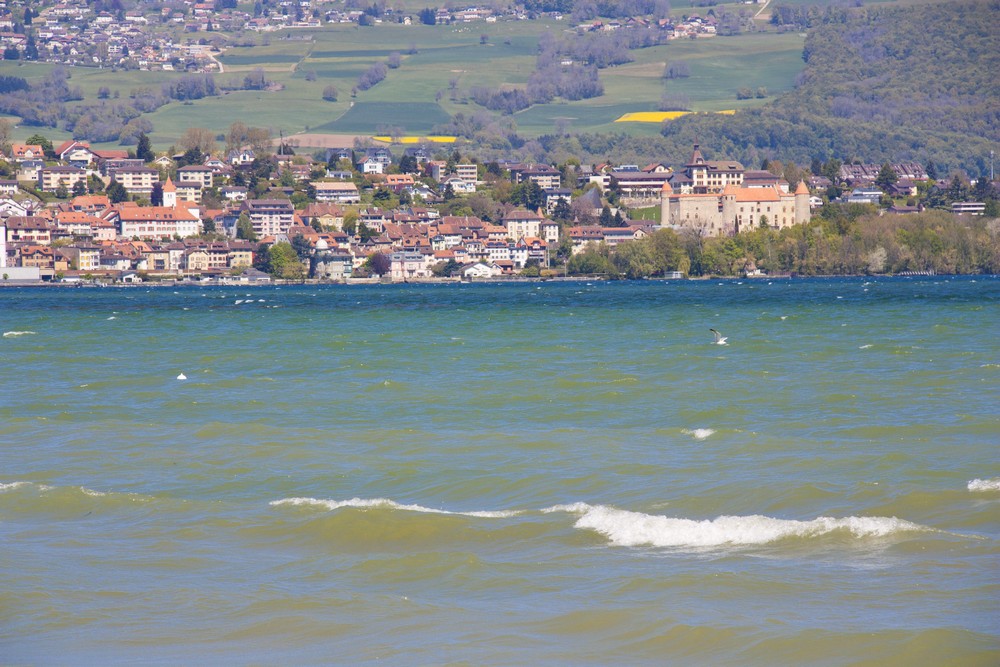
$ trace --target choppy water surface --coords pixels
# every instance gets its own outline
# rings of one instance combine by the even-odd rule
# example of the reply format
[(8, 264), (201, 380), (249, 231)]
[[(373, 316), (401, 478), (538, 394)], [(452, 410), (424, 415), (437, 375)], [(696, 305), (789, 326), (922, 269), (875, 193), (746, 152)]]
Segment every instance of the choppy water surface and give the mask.
[[(0, 289), (0, 662), (37, 664), (434, 664), (997, 665), (1000, 648), (1000, 278), (971, 279), (818, 280), (351, 287)], [(721, 330), (729, 345), (715, 345), (708, 328)]]

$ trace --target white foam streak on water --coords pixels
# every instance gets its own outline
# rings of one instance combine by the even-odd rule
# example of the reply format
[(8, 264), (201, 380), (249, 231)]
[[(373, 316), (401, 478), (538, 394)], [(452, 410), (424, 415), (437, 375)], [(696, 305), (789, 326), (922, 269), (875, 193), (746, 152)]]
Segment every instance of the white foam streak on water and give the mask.
[(1000, 478), (984, 479), (978, 479), (978, 478), (968, 482), (967, 487), (969, 491), (976, 492), (983, 492), (1000, 491)]
[(5, 483), (0, 483), (0, 492), (4, 492), (11, 491), (24, 486), (31, 484), (30, 482), (22, 481), (15, 481), (17, 482)]
[(842, 518), (820, 517), (809, 521), (787, 520), (759, 515), (741, 516), (721, 516), (715, 519), (702, 521), (653, 515), (617, 509), (605, 506), (594, 506), (578, 503), (571, 505), (557, 506), (543, 511), (564, 511), (582, 514), (574, 526), (578, 528), (593, 530), (607, 537), (613, 544), (622, 546), (687, 547), (704, 547), (761, 545), (792, 537), (819, 537), (838, 531), (847, 532), (857, 538), (883, 537), (904, 532), (924, 532), (932, 529), (893, 517), (850, 517)]
[(715, 433), (715, 430), (710, 428), (697, 428), (695, 429), (685, 429), (681, 431), (688, 435), (690, 435), (699, 440), (703, 440), (709, 437)]
[(318, 499), (306, 497), (293, 497), (270, 502), (270, 506), (312, 506), (321, 507), (330, 511), (347, 507), (359, 509), (367, 509), (376, 508), (401, 510), (424, 513), (451, 515), (459, 515), (484, 518), (504, 518), (516, 516), (522, 513), (517, 511), (471, 511), (467, 512), (451, 511), (410, 504), (401, 504), (386, 498), (363, 499), (357, 498), (342, 501)]
[(58, 493), (78, 493), (95, 498), (125, 498), (134, 502), (149, 502), (156, 499), (151, 496), (129, 492), (101, 491), (82, 486), (55, 486), (27, 481), (16, 481), (8, 483), (0, 483), (0, 493), (12, 492), (21, 489), (29, 492), (33, 490), (39, 493), (46, 493), (52, 491)]
[(53, 489), (54, 487), (48, 485), (35, 483), (26, 481), (17, 481), (12, 483), (0, 484), (0, 492), (12, 491), (20, 488), (29, 487), (35, 487), (40, 491), (47, 491)]
[(4, 338), (12, 337), (16, 337), (26, 335), (34, 335), (37, 333), (33, 331), (8, 331), (3, 333)]

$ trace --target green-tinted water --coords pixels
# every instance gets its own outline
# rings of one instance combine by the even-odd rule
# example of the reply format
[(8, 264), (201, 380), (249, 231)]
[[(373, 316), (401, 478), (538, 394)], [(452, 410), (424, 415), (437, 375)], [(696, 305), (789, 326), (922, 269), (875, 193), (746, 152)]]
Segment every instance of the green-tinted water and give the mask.
[[(525, 664), (997, 664), (1000, 660), (1000, 410), (1000, 279), (913, 279), (439, 286), (0, 290), (0, 542), (0, 657), (12, 663)], [(710, 326), (729, 337), (729, 345), (714, 346)]]

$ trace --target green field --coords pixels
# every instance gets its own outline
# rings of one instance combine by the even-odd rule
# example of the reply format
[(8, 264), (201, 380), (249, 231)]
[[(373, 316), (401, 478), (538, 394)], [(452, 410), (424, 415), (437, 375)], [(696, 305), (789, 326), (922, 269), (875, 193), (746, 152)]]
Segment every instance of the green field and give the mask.
[[(172, 103), (146, 116), (153, 123), (153, 146), (161, 151), (176, 143), (187, 127), (206, 127), (221, 134), (236, 120), (288, 135), (305, 131), (345, 134), (373, 134), (383, 126), (397, 126), (409, 133), (425, 133), (457, 112), (471, 114), (483, 109), (467, 101), (467, 91), (474, 86), (524, 85), (534, 68), (538, 39), (545, 32), (559, 33), (569, 27), (563, 22), (544, 20), (437, 26), (386, 24), (373, 27), (339, 26), (272, 34), (256, 46), (224, 49), (219, 58), (226, 71), (215, 76), (219, 83), (239, 80), (252, 69), (262, 68), (276, 89), (265, 91), (240, 91), (187, 103)], [(713, 111), (759, 105), (768, 99), (735, 100), (738, 87), (767, 88), (769, 99), (791, 88), (801, 67), (802, 35), (761, 33), (731, 37), (673, 41), (660, 46), (632, 51), (634, 62), (600, 71), (606, 94), (600, 98), (535, 106), (514, 116), (518, 131), (527, 137), (552, 132), (558, 125), (576, 132), (613, 131), (644, 135), (658, 131), (656, 124), (613, 123), (623, 112), (655, 110), (664, 91), (687, 96), (694, 110)], [(171, 72), (113, 72), (106, 69), (72, 68), (71, 85), (83, 89), (86, 104), (96, 102), (98, 89), (104, 85), (119, 94), (118, 102), (126, 102), (131, 89), (158, 86), (182, 74)], [(389, 70), (386, 80), (368, 90), (351, 95), (359, 74), (396, 51), (402, 55), (401, 67)], [(42, 78), (52, 66), (35, 64), (21, 66), (3, 60), (0, 73), (34, 79)], [(665, 82), (662, 77), (665, 62), (685, 61), (692, 76)], [(18, 127), (14, 139), (22, 139), (39, 130), (55, 143), (70, 137), (64, 130)], [(336, 103), (322, 100), (323, 89), (335, 85), (339, 94)]]
[(342, 134), (369, 134), (381, 126), (393, 126), (403, 129), (405, 134), (427, 134), (436, 125), (449, 122), (450, 116), (438, 105), (433, 103), (373, 102), (358, 102), (339, 118), (328, 123), (312, 128), (312, 132)]

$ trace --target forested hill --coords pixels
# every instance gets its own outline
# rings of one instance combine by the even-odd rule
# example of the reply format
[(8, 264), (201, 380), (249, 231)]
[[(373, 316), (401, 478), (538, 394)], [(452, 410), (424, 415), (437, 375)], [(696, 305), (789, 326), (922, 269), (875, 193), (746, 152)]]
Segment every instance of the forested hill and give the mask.
[(989, 154), (1000, 138), (1000, 52), (996, 37), (1000, 14), (1000, 1), (984, 2), (947, 2), (899, 7), (796, 9), (796, 29), (809, 30), (803, 54), (806, 62), (797, 88), (769, 105), (730, 116), (693, 115), (665, 123), (661, 142), (622, 136), (580, 135), (576, 146), (559, 137), (543, 137), (542, 144), (554, 154), (575, 152), (628, 161), (654, 150), (663, 155), (689, 155), (692, 143), (699, 143), (713, 154), (757, 166), (766, 158), (809, 164), (813, 158), (871, 162), (902, 161), (934, 162), (942, 174), (962, 168), (973, 178), (989, 174)]
[(852, 14), (842, 11), (829, 13), (807, 37), (802, 58), (807, 62), (801, 87), (788, 101), (826, 116), (832, 116), (854, 122), (872, 122), (894, 127), (920, 128), (926, 131), (942, 130), (996, 140), (1000, 135), (1000, 46), (996, 43), (1000, 20), (1000, 2), (969, 4), (952, 4), (872, 9)]
[(961, 168), (974, 177), (989, 173), (989, 148), (996, 148), (1000, 133), (1000, 53), (996, 39), (1000, 29), (1000, 1), (950, 2), (902, 7), (832, 8), (801, 11), (798, 19), (808, 31), (804, 52), (805, 67), (796, 89), (762, 109), (744, 112), (732, 117), (692, 116), (669, 123), (664, 127), (667, 154), (684, 154), (696, 140), (716, 154), (756, 163), (765, 157), (791, 158), (804, 165), (814, 158), (883, 162), (887, 160), (933, 161), (946, 170)]

